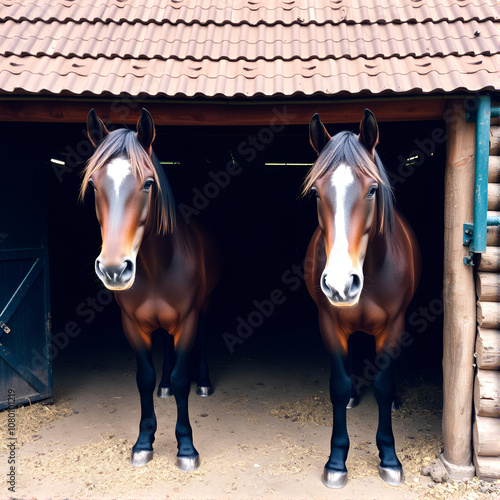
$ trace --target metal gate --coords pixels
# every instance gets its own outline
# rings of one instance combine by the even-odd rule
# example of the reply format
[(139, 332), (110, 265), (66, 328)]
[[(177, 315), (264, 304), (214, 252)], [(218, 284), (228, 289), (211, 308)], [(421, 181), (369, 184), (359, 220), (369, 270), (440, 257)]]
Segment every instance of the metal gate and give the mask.
[(52, 367), (50, 352), (50, 305), (47, 244), (45, 186), (42, 169), (41, 155), (37, 154), (36, 147), (26, 148), (26, 137), (17, 137), (13, 131), (5, 131), (0, 139), (0, 148), (2, 155), (0, 162), (0, 409), (6, 408), (14, 395), (16, 405), (48, 398), (53, 395)]

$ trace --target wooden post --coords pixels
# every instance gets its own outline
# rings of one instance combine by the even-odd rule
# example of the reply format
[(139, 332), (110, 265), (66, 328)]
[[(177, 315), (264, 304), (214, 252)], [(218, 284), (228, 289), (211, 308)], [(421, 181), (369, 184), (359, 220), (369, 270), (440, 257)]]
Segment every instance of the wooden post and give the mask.
[(476, 329), (476, 313), (473, 268), (464, 264), (463, 259), (468, 253), (468, 248), (463, 246), (463, 223), (473, 221), (473, 215), (475, 132), (475, 124), (466, 122), (463, 102), (457, 100), (449, 101), (447, 115), (447, 155), (445, 179), (444, 281), (444, 320), (443, 389), (444, 393), (443, 418), (444, 458), (449, 465), (467, 469), (472, 463), (471, 451), (474, 349)]

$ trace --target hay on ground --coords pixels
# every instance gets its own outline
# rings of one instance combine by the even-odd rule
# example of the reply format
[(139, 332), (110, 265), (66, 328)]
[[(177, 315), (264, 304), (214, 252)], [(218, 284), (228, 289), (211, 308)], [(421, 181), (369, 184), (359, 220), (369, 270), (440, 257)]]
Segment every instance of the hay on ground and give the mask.
[[(40, 437), (39, 432), (44, 426), (58, 421), (73, 414), (72, 403), (70, 399), (65, 393), (56, 391), (53, 403), (48, 404), (43, 401), (20, 407), (15, 409), (15, 434), (18, 446), (35, 441)], [(0, 435), (7, 436), (8, 428), (8, 412), (4, 410), (0, 416)], [(7, 450), (7, 440), (3, 440), (0, 446), (0, 451)]]

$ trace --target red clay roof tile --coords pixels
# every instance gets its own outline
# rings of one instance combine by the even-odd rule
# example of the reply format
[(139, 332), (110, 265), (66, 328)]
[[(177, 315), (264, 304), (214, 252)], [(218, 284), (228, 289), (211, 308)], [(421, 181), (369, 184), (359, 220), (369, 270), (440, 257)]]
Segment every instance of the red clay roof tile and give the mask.
[(136, 0), (47, 0), (35, 1), (0, 0), (0, 93), (45, 93), (171, 96), (283, 96), (370, 92), (374, 94), (385, 93), (476, 91), (482, 89), (499, 90), (500, 10), (495, 0), (468, 0), (436, 2), (428, 0), (368, 0), (223, 0), (216, 3), (206, 0), (150, 0), (140, 3)]

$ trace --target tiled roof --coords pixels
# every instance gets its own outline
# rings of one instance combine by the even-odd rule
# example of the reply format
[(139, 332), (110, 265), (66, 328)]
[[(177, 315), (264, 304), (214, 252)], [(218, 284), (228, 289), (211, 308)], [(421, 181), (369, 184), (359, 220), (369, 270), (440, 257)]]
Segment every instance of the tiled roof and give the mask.
[(280, 96), (369, 92), (375, 94), (387, 92), (405, 93), (469, 91), (500, 89), (500, 10), (495, 0), (458, 1), (402, 0), (221, 0), (216, 2), (205, 0), (54, 0), (28, 1), (0, 0), (0, 93), (97, 95), (204, 96)]

